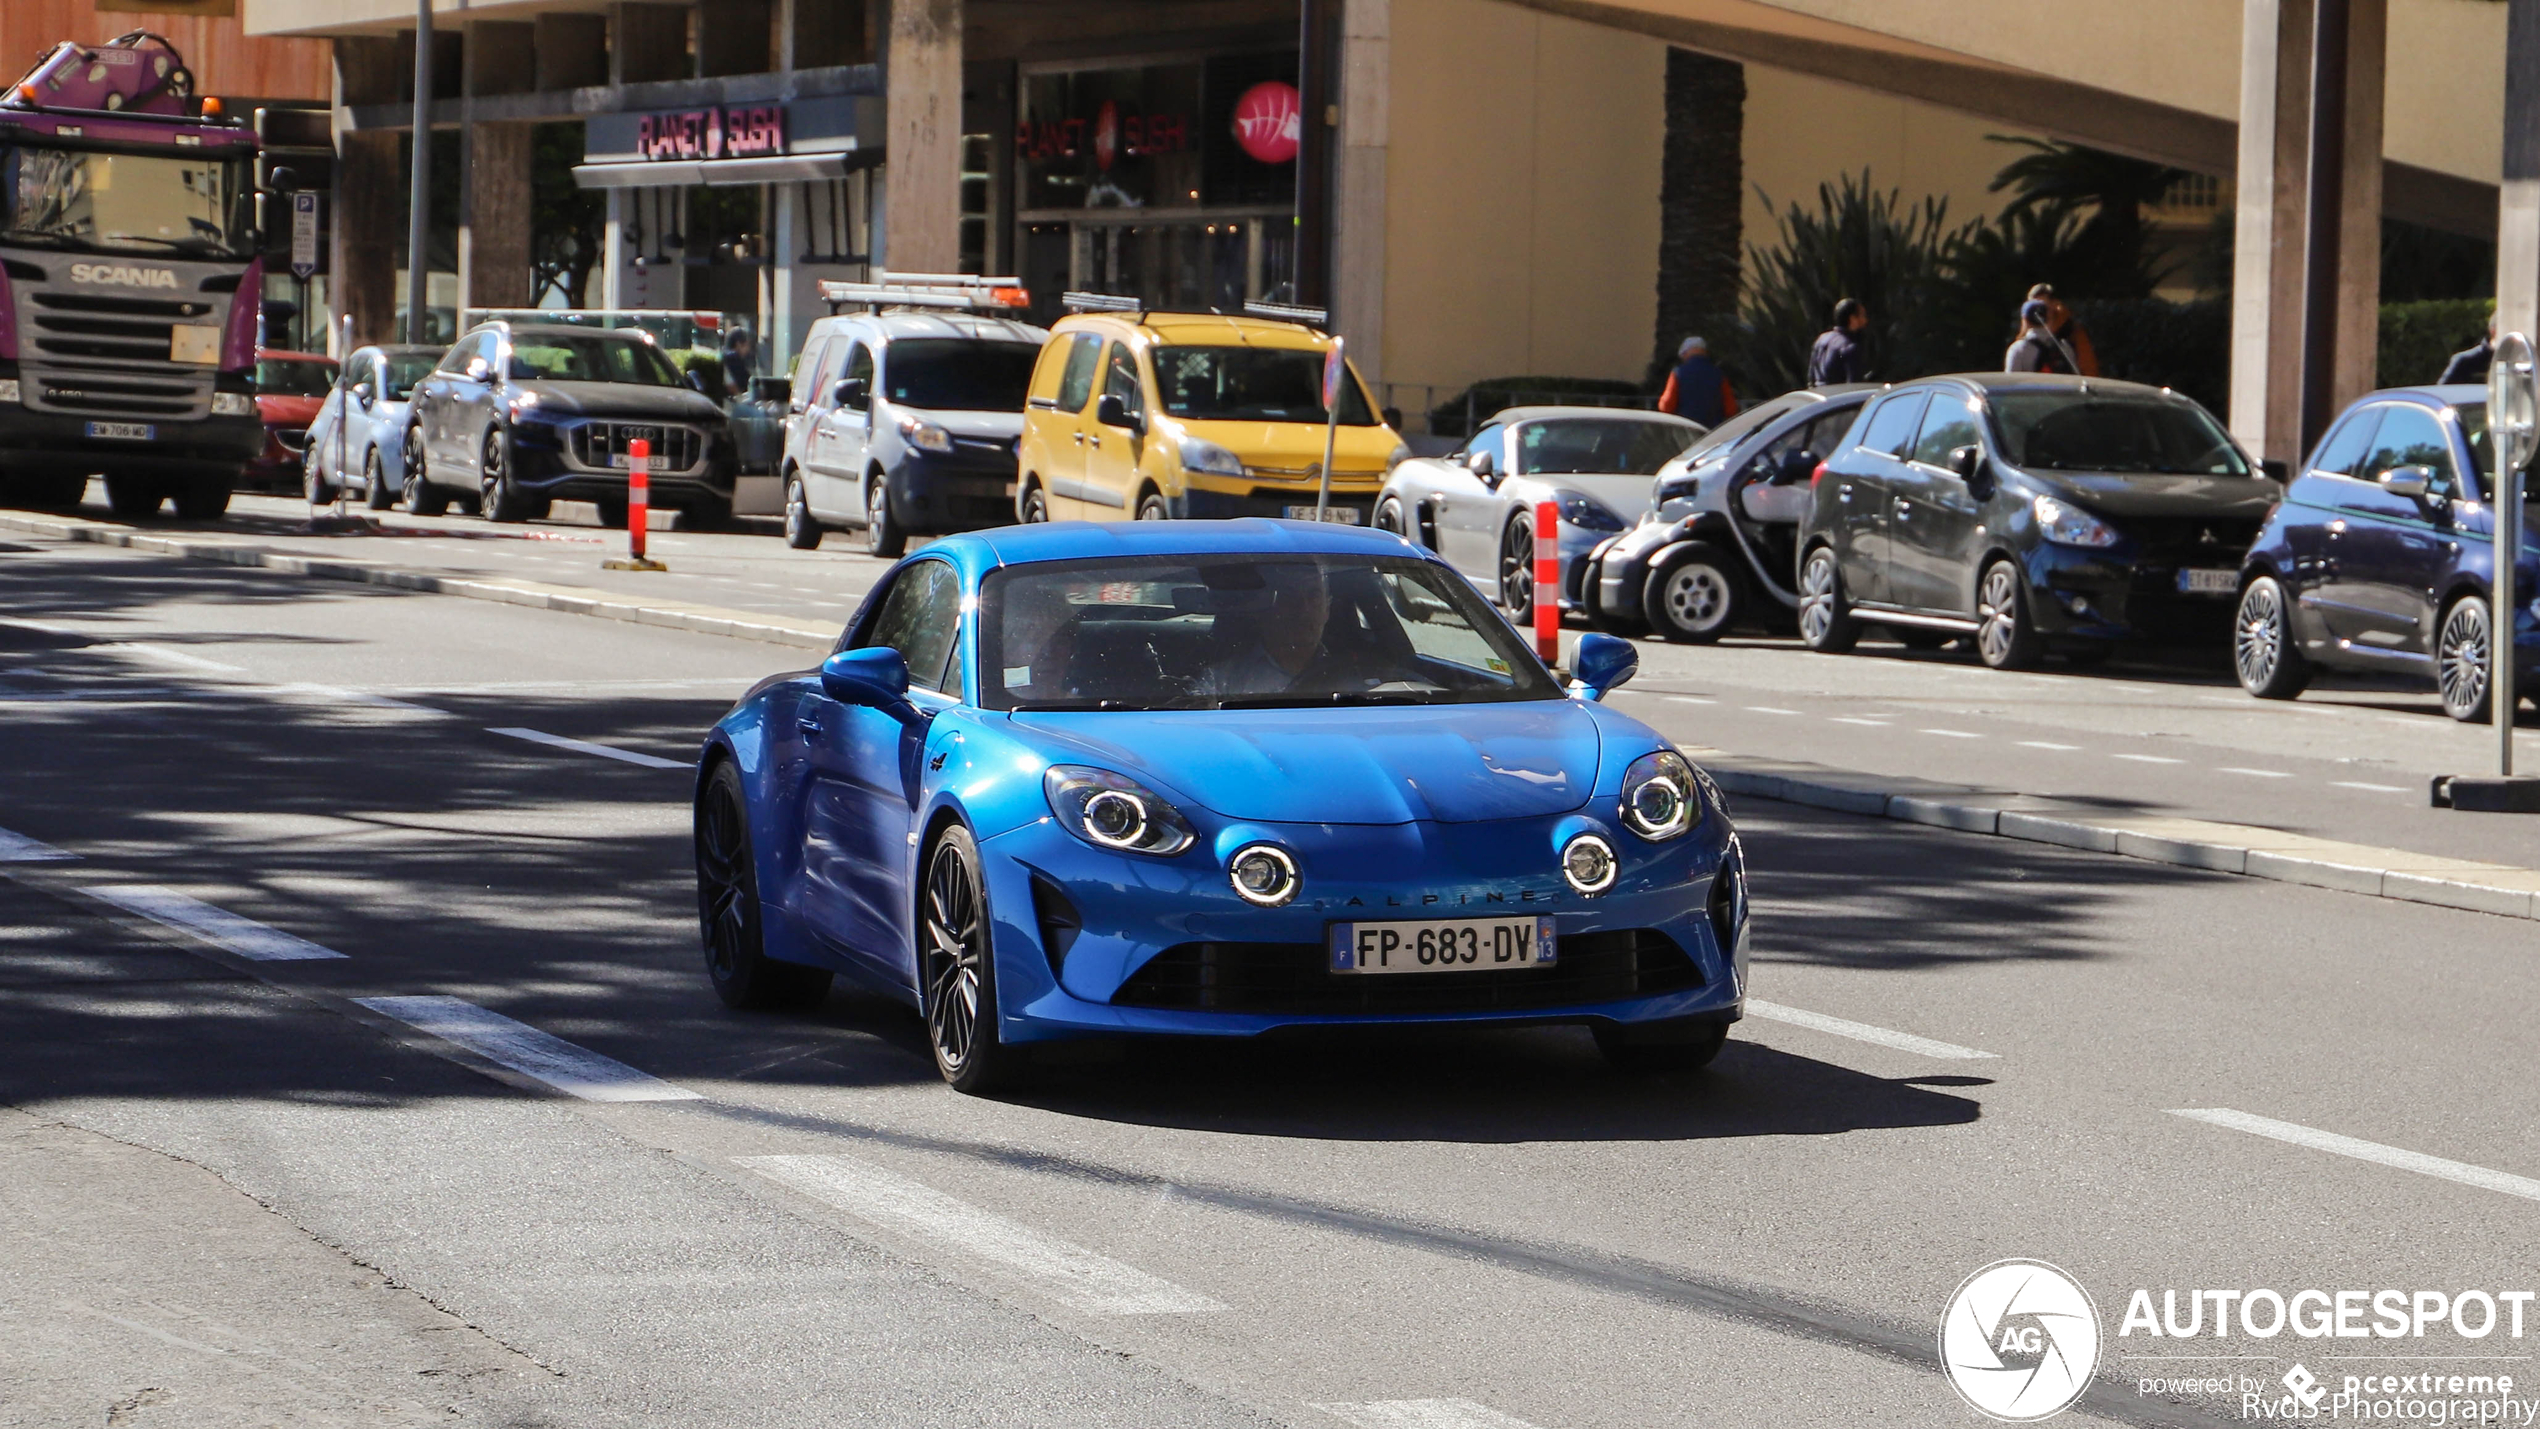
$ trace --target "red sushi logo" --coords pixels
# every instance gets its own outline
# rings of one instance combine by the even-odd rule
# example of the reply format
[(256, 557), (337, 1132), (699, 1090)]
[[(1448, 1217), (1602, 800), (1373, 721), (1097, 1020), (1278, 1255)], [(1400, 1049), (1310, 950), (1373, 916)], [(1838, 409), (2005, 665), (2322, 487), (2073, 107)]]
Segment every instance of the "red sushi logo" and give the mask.
[(1092, 144), (1098, 167), (1106, 172), (1112, 168), (1120, 148), (1120, 118), (1116, 103), (1106, 100), (1100, 107), (1096, 119)]
[(1232, 123), (1235, 139), (1247, 155), (1261, 163), (1278, 164), (1292, 161), (1299, 151), (1301, 136), (1301, 101), (1297, 88), (1280, 81), (1264, 81), (1245, 91), (1235, 102)]

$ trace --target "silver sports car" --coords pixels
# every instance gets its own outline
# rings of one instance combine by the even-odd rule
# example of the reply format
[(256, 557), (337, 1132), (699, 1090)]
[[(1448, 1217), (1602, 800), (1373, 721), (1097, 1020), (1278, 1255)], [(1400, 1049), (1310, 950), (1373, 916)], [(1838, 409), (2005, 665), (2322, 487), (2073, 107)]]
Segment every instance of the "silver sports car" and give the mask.
[(1703, 434), (1703, 426), (1669, 414), (1612, 408), (1542, 406), (1509, 408), (1493, 416), (1457, 451), (1442, 457), (1407, 459), (1396, 466), (1378, 496), (1375, 524), (1423, 543), (1496, 598), (1516, 621), (1532, 614), (1534, 514), (1536, 502), (1558, 503), (1562, 608), (1577, 607), (1582, 562), (1603, 540), (1629, 526), (1650, 506), (1654, 473)]

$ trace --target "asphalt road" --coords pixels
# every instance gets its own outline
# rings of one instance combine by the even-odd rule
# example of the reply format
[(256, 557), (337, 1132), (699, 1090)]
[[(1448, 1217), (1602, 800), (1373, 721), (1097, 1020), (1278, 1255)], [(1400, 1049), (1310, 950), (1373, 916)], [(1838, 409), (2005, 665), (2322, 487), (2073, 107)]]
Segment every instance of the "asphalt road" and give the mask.
[[(964, 1099), (937, 1084), (909, 1014), (844, 990), (803, 1016), (726, 1013), (697, 968), (682, 763), (705, 722), (794, 651), (552, 613), (21, 539), (0, 550), (0, 829), (0, 1095), (0, 1187), (13, 1271), (0, 1290), (0, 1424), (905, 1424), (1917, 1425), (1974, 1423), (1932, 1365), (1940, 1308), (1971, 1270), (2009, 1255), (2054, 1261), (2091, 1286), (2112, 1334), (2124, 1286), (2523, 1287), (2539, 1252), (2540, 1143), (2524, 1072), (2540, 1051), (2528, 923), (1766, 804), (1738, 808), (1756, 878), (1758, 1009), (1709, 1073), (1638, 1080), (1607, 1070), (1578, 1029), (1083, 1051), (1014, 1100)], [(1805, 702), (2030, 686), (1973, 670), (1740, 649), (1654, 655), (1648, 683), (1723, 701), (1766, 690), (1796, 711), (1752, 728), (1825, 734)], [(2065, 1423), (2214, 1423), (2225, 1405), (2137, 1394), (2181, 1346), (2111, 1337), (2099, 1388)], [(2130, 721), (2114, 692), (2151, 681), (2097, 679), (2057, 704), (2112, 750)], [(2214, 1108), (2358, 1140), (2339, 1154), (2175, 1113)], [(2305, 1341), (2264, 1358), (2270, 1383), (2290, 1362), (2393, 1347)], [(1866, 735), (1859, 761), (1907, 746), (1912, 722)], [(2529, 1340), (2481, 1347), (2526, 1378)]]

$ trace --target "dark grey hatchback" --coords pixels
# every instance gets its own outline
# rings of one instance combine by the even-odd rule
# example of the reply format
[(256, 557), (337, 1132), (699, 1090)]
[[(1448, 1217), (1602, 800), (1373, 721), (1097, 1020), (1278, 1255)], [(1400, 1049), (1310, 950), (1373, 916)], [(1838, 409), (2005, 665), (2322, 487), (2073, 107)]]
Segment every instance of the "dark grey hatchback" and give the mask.
[(2282, 488), (2259, 472), (2205, 408), (2169, 390), (2101, 379), (2021, 374), (1968, 374), (1903, 383), (1874, 400), (1815, 476), (1798, 543), (1802, 639), (1819, 651), (1849, 650), (1864, 624), (1882, 624), (1918, 646), (1971, 636), (1984, 662), (1999, 669), (2033, 664), (2050, 643), (2079, 663), (2102, 658), (2123, 638), (2228, 640), (2241, 560)]

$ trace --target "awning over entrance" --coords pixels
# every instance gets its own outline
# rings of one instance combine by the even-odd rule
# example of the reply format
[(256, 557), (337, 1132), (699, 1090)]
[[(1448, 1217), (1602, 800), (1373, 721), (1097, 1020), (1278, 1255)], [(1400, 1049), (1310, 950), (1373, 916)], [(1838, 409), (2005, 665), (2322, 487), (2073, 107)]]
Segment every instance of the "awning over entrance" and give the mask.
[(832, 180), (842, 178), (851, 170), (878, 157), (851, 149), (847, 151), (719, 160), (626, 162), (576, 165), (572, 171), (578, 186), (585, 189), (706, 185), (713, 186)]

